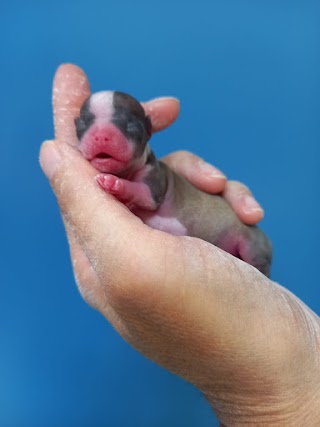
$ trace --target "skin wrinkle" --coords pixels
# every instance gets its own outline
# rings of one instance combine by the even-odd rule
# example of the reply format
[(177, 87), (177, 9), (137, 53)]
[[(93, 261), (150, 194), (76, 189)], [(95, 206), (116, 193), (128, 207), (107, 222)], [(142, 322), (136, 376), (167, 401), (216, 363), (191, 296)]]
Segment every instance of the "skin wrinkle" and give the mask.
[[(119, 284), (119, 279), (121, 280), (121, 274), (119, 271), (118, 261), (112, 261), (112, 254), (108, 255), (99, 241), (92, 241), (89, 243), (85, 240), (79, 238), (79, 243), (89, 260), (101, 283), (105, 283), (102, 287), (104, 293), (107, 300), (110, 296), (110, 292), (114, 294), (118, 292), (117, 287)], [(118, 271), (119, 273), (119, 278), (111, 272)], [(104, 260), (108, 261), (107, 262), (108, 267), (106, 270), (106, 266)], [(123, 247), (126, 248), (126, 242), (123, 242)]]
[[(95, 273), (98, 280), (100, 276), (101, 278), (101, 274), (99, 274), (99, 261), (96, 256), (95, 254), (101, 249), (100, 244), (95, 242), (90, 244), (84, 239), (79, 236), (80, 235), (75, 234), (77, 243), (79, 244), (86, 256), (90, 264), (92, 269)], [(72, 231), (73, 232), (75, 231), (76, 227), (73, 223), (67, 221), (67, 225)], [(98, 282), (100, 281), (99, 279)]]
[(86, 226), (81, 227), (72, 220), (72, 215), (68, 212), (65, 213), (62, 211), (63, 220), (66, 228), (68, 230), (68, 234), (72, 236), (74, 240), (82, 249), (87, 259), (90, 264), (90, 266), (95, 273), (98, 279), (97, 271), (99, 263), (94, 254), (99, 252), (101, 249), (101, 244), (97, 243), (96, 241), (94, 245), (91, 241), (91, 245), (84, 236), (85, 236), (84, 229), (85, 231)]
[[(178, 332), (178, 336), (181, 338), (183, 336), (187, 336), (186, 342), (187, 340), (187, 343), (189, 339), (188, 337), (189, 333), (188, 332), (189, 330), (192, 336), (193, 336), (194, 332), (194, 323), (188, 327), (188, 320), (191, 316), (187, 316), (184, 322), (180, 319), (179, 318), (179, 322), (175, 322), (171, 319), (169, 319), (169, 323), (167, 327), (172, 328), (172, 324), (175, 325), (183, 324), (184, 325), (184, 329), (183, 330)], [(164, 328), (164, 335), (168, 335), (167, 331), (166, 333), (165, 323), (164, 319), (161, 319), (161, 314), (160, 313), (159, 320), (160, 324), (161, 325), (157, 324), (156, 328), (153, 329), (157, 330), (157, 334), (158, 333)], [(196, 341), (194, 344), (195, 344), (193, 348), (193, 352), (196, 352), (199, 348), (201, 351), (199, 355), (200, 356), (202, 355), (203, 349), (201, 345), (199, 347), (199, 342)], [(167, 362), (164, 362), (165, 364), (168, 363), (168, 365), (171, 369), (172, 370), (173, 369), (172, 365), (173, 357), (174, 359), (174, 354), (170, 353), (170, 357)], [(184, 348), (185, 348), (185, 344), (178, 346), (176, 339), (172, 344), (173, 349), (175, 354), (177, 347)], [(146, 317), (142, 327), (146, 328), (146, 324), (150, 323), (150, 318)], [(188, 367), (189, 374), (187, 374), (187, 376), (191, 374), (189, 373), (196, 368), (192, 366)], [(197, 371), (197, 376), (198, 378), (202, 376), (202, 374)], [(197, 355), (193, 355), (193, 357), (200, 361), (200, 360)], [(186, 377), (186, 372), (182, 372), (183, 376)], [(178, 361), (180, 360), (181, 362), (181, 355), (179, 355)], [(172, 335), (172, 331), (170, 331), (169, 338), (170, 340), (170, 335)], [(142, 311), (140, 307), (139, 312), (140, 313), (144, 312)], [(198, 333), (197, 336), (200, 336), (203, 335)], [(192, 376), (188, 379), (192, 380)], [(179, 366), (179, 363), (177, 363), (177, 366)], [(164, 361), (161, 358), (162, 362)], [(211, 335), (211, 339), (212, 341), (212, 337)], [(194, 337), (193, 337), (193, 341), (194, 341)], [(205, 373), (206, 377), (207, 373)], [(170, 312), (172, 312), (171, 309)], [(206, 342), (206, 340), (203, 341)], [(198, 364), (195, 365), (198, 366)], [(160, 312), (161, 313), (162, 309)], [(161, 343), (161, 338), (160, 341)]]
[[(288, 391), (286, 390), (282, 395), (284, 402), (294, 402), (290, 410), (286, 409), (284, 404), (279, 410), (279, 414), (284, 414), (281, 418), (282, 421), (292, 416), (293, 420), (296, 415), (296, 405), (301, 405), (301, 399), (299, 389), (295, 388), (291, 395), (289, 400), (288, 397)], [(241, 423), (239, 424), (225, 418), (217, 412), (223, 410), (226, 412), (230, 411), (231, 416), (233, 414), (235, 409), (234, 407), (228, 408), (228, 405), (220, 404), (220, 406), (216, 404), (216, 396), (212, 401), (212, 405), (214, 408), (220, 419), (224, 421), (228, 426), (232, 426), (241, 425)], [(251, 422), (255, 425), (270, 425), (268, 418), (270, 418), (270, 413), (268, 416), (268, 412), (266, 409), (266, 424), (262, 423), (262, 420), (259, 420), (259, 418), (255, 418), (257, 411), (259, 411), (259, 406), (257, 406), (257, 402), (253, 401), (252, 410), (254, 420)], [(232, 398), (232, 395), (230, 398), (232, 402), (235, 401), (239, 401), (239, 396), (236, 398)], [(251, 414), (249, 410), (246, 417), (246, 423), (249, 422), (247, 417)], [(283, 424), (286, 425), (302, 425), (298, 423), (291, 423), (289, 424)], [(277, 402), (276, 402), (270, 406), (273, 407), (277, 407)], [(277, 424), (274, 425), (279, 425), (280, 420), (277, 416)], [(305, 401), (305, 405), (309, 404), (308, 403), (308, 397)], [(244, 401), (248, 403), (247, 395)], [(309, 390), (314, 390), (311, 386)], [(299, 399), (296, 398), (298, 395)], [(236, 421), (240, 421), (239, 419)], [(209, 399), (210, 402), (210, 396)]]
[(101, 309), (106, 305), (102, 303), (105, 299), (102, 293), (98, 279), (95, 272), (92, 267), (88, 258), (82, 250), (80, 246), (77, 241), (77, 237), (65, 223), (67, 233), (70, 247), (70, 255), (72, 260), (74, 260), (74, 273), (77, 285), (78, 285), (80, 293), (84, 296), (85, 300), (93, 307), (97, 309)]
[[(160, 323), (160, 331), (162, 327), (163, 328), (164, 324), (163, 326), (164, 319), (160, 319), (160, 321), (163, 323)], [(141, 306), (137, 311), (137, 306), (134, 311), (134, 313), (139, 312), (141, 313)], [(178, 324), (181, 323), (186, 327), (186, 322), (181, 322), (181, 319), (178, 323)], [(169, 319), (169, 326), (176, 323), (174, 323), (172, 322), (172, 318), (171, 321)], [(150, 318), (147, 319), (147, 315), (145, 321), (145, 322), (149, 322), (150, 320)], [(157, 325), (157, 328), (156, 328), (159, 334), (159, 325)], [(145, 327), (145, 323), (144, 325), (140, 325), (140, 327)], [(179, 333), (179, 336), (181, 336), (181, 333)], [(170, 359), (172, 355), (173, 354), (171, 354)], [(173, 310), (169, 311), (172, 312), (172, 311)], [(165, 334), (167, 334), (166, 331)], [(177, 344), (176, 341), (175, 344)], [(161, 309), (160, 312), (162, 311)], [(185, 329), (184, 332), (186, 331)], [(159, 307), (158, 308), (159, 310)], [(192, 328), (191, 329), (192, 331)]]
[[(308, 407), (308, 403), (315, 396), (309, 395), (306, 396), (302, 394), (302, 399), (298, 394), (282, 400), (277, 396), (260, 396), (261, 400), (253, 395), (250, 402), (250, 397), (246, 396), (242, 401), (241, 406), (241, 395), (233, 395), (231, 393), (218, 397), (215, 395), (213, 400), (210, 395), (209, 400), (213, 401), (212, 405), (220, 420), (228, 427), (232, 427), (248, 425), (261, 426), (287, 426), (316, 425), (305, 423), (308, 418), (312, 420), (312, 413), (302, 417), (299, 416), (296, 409), (300, 407), (302, 400)], [(260, 404), (263, 400), (264, 405)]]
[[(109, 304), (105, 288), (98, 279), (97, 271), (98, 269), (98, 263), (83, 252), (82, 259), (85, 255), (87, 262), (91, 264), (88, 271), (87, 269), (87, 274), (84, 275), (83, 271), (78, 275), (75, 269), (75, 279), (78, 284), (80, 293), (84, 298), (92, 307), (97, 309), (103, 312), (105, 317), (114, 324), (115, 322), (116, 314), (111, 308)], [(74, 235), (70, 229), (70, 228), (66, 223), (66, 228), (68, 232), (70, 243), (71, 244), (73, 240), (79, 243), (80, 241), (77, 235)], [(119, 320), (117, 320), (117, 329), (121, 334), (124, 328), (122, 324), (120, 328)], [(91, 284), (92, 285), (85, 285), (88, 278)], [(92, 273), (94, 274), (95, 280), (93, 285), (92, 278)], [(73, 249), (75, 246), (73, 243)]]
[[(84, 295), (85, 299), (89, 304), (91, 303), (93, 307), (99, 309), (103, 313), (106, 318), (123, 337), (129, 337), (125, 324), (121, 320), (116, 312), (112, 308), (109, 303), (105, 290), (105, 287), (101, 285), (100, 281), (97, 281), (97, 285), (92, 287), (91, 288), (87, 286), (80, 283), (79, 292)], [(97, 304), (97, 289), (99, 289), (100, 297)], [(93, 271), (96, 273), (93, 266), (91, 266), (89, 271)], [(104, 303), (102, 304), (101, 293), (102, 291)]]
[[(303, 330), (308, 330), (309, 344), (311, 344), (312, 350), (310, 353), (310, 355), (315, 357), (314, 363), (315, 361), (320, 368), (320, 357), (319, 346), (320, 340), (319, 323), (315, 321), (314, 315), (309, 308), (307, 308), (303, 302), (298, 299), (295, 300), (296, 304), (298, 313), (297, 314), (300, 318), (300, 323), (302, 319), (304, 326)], [(318, 379), (320, 381), (320, 374)]]
[[(230, 304), (233, 304), (232, 300), (232, 296), (229, 294), (227, 295), (226, 296), (226, 300), (227, 300), (229, 300), (225, 302), (227, 303), (229, 301)], [(268, 310), (266, 310), (266, 312), (263, 316), (263, 318), (268, 318)], [(239, 311), (240, 311), (244, 310), (240, 307), (242, 306), (239, 306)], [(253, 335), (255, 338), (255, 333), (253, 329)], [(256, 324), (255, 327), (257, 326)]]
[[(139, 315), (133, 314), (132, 318), (126, 314), (131, 335), (136, 337), (135, 346), (146, 355), (150, 355), (150, 350), (157, 348), (157, 358), (158, 363), (165, 367), (169, 367), (171, 371), (186, 377), (186, 372), (181, 370), (181, 366), (188, 365), (184, 367), (189, 373), (190, 378), (192, 378), (191, 372), (196, 371), (196, 376), (198, 375), (197, 370), (197, 365), (190, 365), (190, 358), (184, 354), (184, 351), (180, 354), (179, 349), (184, 349), (184, 345), (180, 342), (188, 339), (189, 331), (188, 325), (181, 329), (178, 322), (174, 322), (175, 330), (172, 329), (172, 323), (167, 324), (170, 329), (170, 335), (167, 331), (166, 322), (163, 322), (163, 318), (162, 311), (152, 313), (152, 318), (150, 318), (149, 311), (145, 311), (143, 307), (138, 311)], [(163, 336), (167, 336), (169, 340), (164, 347), (160, 346), (163, 341)], [(148, 338), (149, 343), (146, 347), (146, 335)], [(174, 310), (169, 316), (174, 318)], [(155, 360), (154, 355), (151, 359)], [(183, 364), (180, 363), (183, 359)]]
[[(311, 344), (313, 352), (311, 350), (310, 355), (315, 355), (315, 361), (320, 368), (320, 355), (319, 351), (320, 335), (320, 328), (319, 319), (317, 315), (299, 299), (296, 297), (289, 291), (281, 286), (281, 293), (279, 290), (277, 297), (281, 302), (281, 309), (283, 313), (285, 306), (287, 315), (291, 317), (291, 319), (295, 321), (297, 325), (303, 334), (307, 329), (308, 333), (307, 335), (309, 339), (308, 344)], [(303, 327), (299, 326), (303, 321)]]

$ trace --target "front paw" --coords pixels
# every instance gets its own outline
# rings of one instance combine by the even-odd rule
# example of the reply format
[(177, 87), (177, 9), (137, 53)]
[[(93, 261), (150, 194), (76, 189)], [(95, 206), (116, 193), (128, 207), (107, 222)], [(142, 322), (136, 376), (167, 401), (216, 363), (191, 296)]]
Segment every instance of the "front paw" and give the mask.
[(113, 195), (120, 201), (124, 203), (132, 210), (133, 207), (149, 210), (156, 210), (158, 206), (153, 197), (151, 191), (149, 187), (146, 183), (142, 182), (136, 182), (127, 180), (116, 176), (111, 174), (100, 174), (95, 178), (101, 188), (108, 193)]
[(120, 199), (124, 192), (124, 184), (123, 180), (116, 176), (111, 174), (99, 174), (101, 175), (97, 175), (95, 179), (103, 190), (115, 196)]

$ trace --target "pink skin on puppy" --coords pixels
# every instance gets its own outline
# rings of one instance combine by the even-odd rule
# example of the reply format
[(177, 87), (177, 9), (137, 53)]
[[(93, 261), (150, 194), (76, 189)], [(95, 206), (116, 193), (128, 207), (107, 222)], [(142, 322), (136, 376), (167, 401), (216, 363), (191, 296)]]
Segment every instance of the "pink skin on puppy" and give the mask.
[(92, 125), (86, 136), (85, 141), (78, 146), (80, 150), (86, 159), (90, 161), (95, 168), (102, 172), (119, 173), (128, 168), (133, 156), (133, 147), (128, 142), (121, 132), (112, 124), (99, 121), (99, 122)]
[(221, 248), (256, 267), (264, 274), (269, 275), (272, 253), (270, 241), (258, 227), (244, 225), (222, 197), (205, 193), (193, 186), (155, 158), (148, 144), (151, 134), (151, 124), (140, 103), (125, 93), (105, 91), (93, 94), (86, 100), (81, 109), (79, 118), (75, 121), (80, 150), (96, 169), (104, 173), (97, 176), (96, 180), (104, 191), (114, 195), (147, 224), (152, 227), (176, 235), (187, 235), (203, 239)]
[(157, 206), (153, 198), (149, 187), (145, 183), (141, 182), (129, 181), (110, 174), (101, 174), (96, 177), (97, 181), (102, 188), (109, 193), (115, 196), (126, 205), (130, 210), (134, 211), (138, 205), (141, 209), (150, 210), (156, 210)]

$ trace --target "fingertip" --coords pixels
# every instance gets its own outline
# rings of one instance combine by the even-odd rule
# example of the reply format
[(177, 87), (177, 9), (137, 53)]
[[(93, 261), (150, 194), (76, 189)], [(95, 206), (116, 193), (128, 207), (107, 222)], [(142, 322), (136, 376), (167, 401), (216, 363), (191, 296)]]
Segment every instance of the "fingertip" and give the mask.
[(60, 64), (57, 69), (54, 76), (54, 84), (62, 78), (63, 79), (67, 78), (71, 76), (73, 78), (81, 78), (86, 82), (88, 81), (87, 77), (85, 73), (82, 68), (81, 68), (77, 65), (69, 63), (63, 63), (65, 64)]
[(263, 219), (264, 215), (264, 211), (262, 208), (251, 211), (246, 211), (246, 210), (242, 208), (238, 208), (237, 214), (241, 221), (248, 225), (254, 225), (261, 221)]
[(263, 210), (259, 203), (256, 201), (252, 195), (244, 195), (242, 198), (242, 208), (244, 212), (244, 213), (249, 214), (257, 212), (262, 212), (263, 214)]
[(176, 108), (180, 108), (180, 101), (178, 98), (170, 96), (165, 96), (161, 97), (157, 97), (147, 101), (141, 102), (141, 104), (147, 113), (148, 113), (154, 109), (154, 108), (166, 106), (173, 106)]
[(169, 102), (173, 101), (174, 103), (178, 103), (180, 106), (180, 101), (178, 98), (171, 96), (163, 96), (161, 97), (157, 97), (150, 100), (142, 103), (142, 104), (146, 105), (150, 104), (154, 104), (164, 102)]
[(246, 224), (253, 225), (260, 221), (264, 215), (264, 211), (260, 205), (251, 194), (245, 194), (239, 198), (239, 204), (238, 208), (240, 217)]
[(162, 97), (160, 98), (156, 98), (147, 102), (141, 103), (146, 113), (151, 119), (153, 133), (164, 129), (171, 125), (176, 119), (178, 117), (180, 110), (180, 102), (177, 98), (171, 97)]
[(74, 119), (79, 115), (79, 111), (84, 101), (90, 94), (90, 86), (86, 75), (81, 68), (73, 64), (63, 64), (58, 67), (55, 75), (53, 85), (53, 105), (55, 132), (56, 139), (60, 141), (65, 141), (73, 145), (77, 145), (77, 139), (75, 130)]
[(262, 219), (264, 215), (264, 211), (260, 204), (256, 200), (253, 196), (249, 189), (245, 185), (240, 182), (236, 181), (228, 181), (224, 190), (223, 195), (225, 199), (230, 205), (237, 215), (241, 221), (249, 225), (254, 225)]

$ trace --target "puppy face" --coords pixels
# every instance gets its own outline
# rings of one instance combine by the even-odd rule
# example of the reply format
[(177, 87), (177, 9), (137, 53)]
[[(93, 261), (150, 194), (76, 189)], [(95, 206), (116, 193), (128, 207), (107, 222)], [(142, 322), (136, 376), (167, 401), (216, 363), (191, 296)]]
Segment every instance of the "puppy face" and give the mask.
[(80, 111), (80, 117), (75, 120), (76, 130), (79, 141), (79, 148), (85, 158), (89, 160), (93, 166), (102, 172), (109, 173), (120, 173), (131, 167), (134, 163), (138, 164), (140, 158), (145, 151), (147, 143), (151, 136), (151, 123), (139, 102), (129, 95), (119, 92), (105, 91), (93, 94), (85, 101)]

